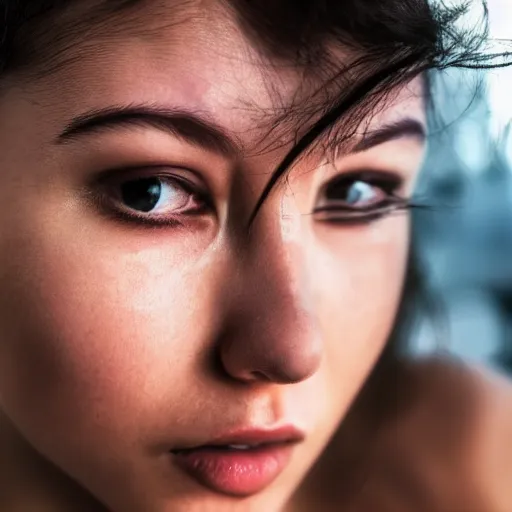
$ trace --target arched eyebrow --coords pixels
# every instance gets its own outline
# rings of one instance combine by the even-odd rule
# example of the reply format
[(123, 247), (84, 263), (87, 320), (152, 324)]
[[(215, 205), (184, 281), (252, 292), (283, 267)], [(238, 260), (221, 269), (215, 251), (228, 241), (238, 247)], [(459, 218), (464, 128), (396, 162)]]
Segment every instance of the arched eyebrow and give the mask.
[[(55, 140), (55, 144), (64, 144), (102, 131), (113, 130), (117, 128), (142, 127), (160, 130), (179, 138), (191, 144), (227, 157), (233, 157), (241, 153), (241, 144), (221, 127), (197, 112), (190, 112), (185, 110), (142, 105), (140, 106), (112, 106), (85, 112), (73, 118)], [(426, 130), (421, 122), (412, 118), (405, 118), (390, 124), (387, 124), (366, 132), (363, 136), (349, 152), (354, 153), (366, 151), (379, 145), (395, 140), (405, 138), (412, 138), (423, 144), (426, 139)]]
[(405, 118), (392, 123), (383, 125), (373, 130), (368, 130), (349, 153), (356, 153), (366, 151), (375, 147), (394, 140), (408, 138), (416, 140), (421, 144), (425, 144), (427, 136), (426, 129), (421, 122), (413, 118)]
[(73, 118), (55, 140), (56, 144), (68, 143), (99, 132), (120, 128), (141, 127), (155, 129), (171, 134), (189, 143), (226, 156), (232, 156), (240, 152), (239, 142), (222, 128), (201, 114), (178, 109), (142, 105), (140, 106), (114, 106), (88, 111)]

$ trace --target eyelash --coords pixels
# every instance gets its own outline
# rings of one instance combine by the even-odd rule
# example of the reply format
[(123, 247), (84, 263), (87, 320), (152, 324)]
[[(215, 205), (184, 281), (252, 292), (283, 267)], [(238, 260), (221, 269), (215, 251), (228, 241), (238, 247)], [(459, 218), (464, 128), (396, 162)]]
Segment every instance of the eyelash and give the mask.
[(366, 207), (360, 208), (340, 205), (315, 208), (313, 213), (318, 219), (332, 224), (355, 225), (371, 223), (384, 217), (394, 212), (403, 211), (416, 207), (411, 201), (398, 195), (397, 191), (403, 186), (403, 179), (397, 175), (386, 171), (355, 171), (348, 173), (340, 174), (326, 183), (322, 189), (324, 193), (331, 187), (335, 186), (355, 184), (357, 181), (382, 190), (387, 197), (380, 202)]
[[(180, 175), (170, 172), (164, 172), (160, 169), (147, 169), (139, 168), (131, 168), (115, 169), (106, 172), (93, 184), (92, 188), (100, 191), (93, 194), (94, 200), (103, 212), (115, 220), (154, 228), (181, 227), (185, 224), (185, 217), (192, 217), (201, 215), (214, 208), (208, 196), (207, 192), (197, 185)], [(143, 213), (126, 206), (121, 206), (122, 198), (114, 199), (116, 189), (120, 192), (120, 187), (127, 183), (155, 179), (163, 183), (169, 183), (193, 197), (201, 204), (199, 207), (185, 211), (163, 215), (157, 215), (149, 213)]]
[[(146, 173), (139, 169), (119, 169), (107, 172), (98, 181), (100, 193), (94, 194), (104, 212), (111, 216), (116, 220), (155, 228), (162, 227), (180, 227), (184, 225), (185, 217), (191, 217), (201, 215), (214, 210), (214, 205), (207, 192), (185, 178), (176, 174), (150, 170)], [(359, 225), (371, 223), (397, 211), (403, 211), (420, 206), (396, 194), (403, 184), (403, 180), (395, 174), (384, 171), (355, 171), (338, 175), (323, 185), (319, 193), (324, 194), (333, 187), (353, 184), (357, 182), (363, 183), (382, 190), (387, 197), (383, 201), (365, 208), (355, 208), (345, 205), (325, 206), (315, 208), (312, 213), (319, 221), (340, 225)], [(112, 198), (114, 189), (130, 182), (147, 179), (157, 179), (174, 185), (197, 200), (201, 205), (197, 209), (162, 216), (140, 213), (128, 207), (120, 207), (121, 200)], [(132, 173), (132, 178), (126, 176)]]

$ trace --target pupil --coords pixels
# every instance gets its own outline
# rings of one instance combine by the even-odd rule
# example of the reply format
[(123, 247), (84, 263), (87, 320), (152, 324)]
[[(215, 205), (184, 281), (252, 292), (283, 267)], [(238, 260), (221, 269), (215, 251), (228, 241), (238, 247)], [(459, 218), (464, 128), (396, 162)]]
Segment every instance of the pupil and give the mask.
[(138, 211), (149, 212), (154, 209), (160, 199), (162, 186), (161, 181), (157, 178), (147, 178), (138, 180), (125, 182), (121, 187), (121, 193), (123, 202), (130, 208)]

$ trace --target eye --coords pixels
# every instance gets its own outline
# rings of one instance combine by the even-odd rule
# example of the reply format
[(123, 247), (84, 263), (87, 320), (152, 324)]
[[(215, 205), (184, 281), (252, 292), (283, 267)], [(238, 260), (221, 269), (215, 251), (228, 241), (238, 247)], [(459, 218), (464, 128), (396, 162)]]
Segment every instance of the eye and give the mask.
[(386, 199), (387, 195), (381, 188), (365, 181), (357, 180), (346, 182), (340, 180), (327, 188), (326, 193), (326, 200), (341, 203), (351, 208), (366, 208), (374, 204), (379, 203)]
[(175, 183), (155, 177), (131, 180), (121, 184), (119, 187), (120, 200), (124, 206), (132, 210), (144, 213), (164, 213), (167, 211), (178, 211), (186, 207), (191, 198), (191, 194), (186, 191)]
[(392, 174), (381, 172), (361, 172), (359, 173), (351, 173), (338, 176), (324, 186), (314, 212), (317, 216), (321, 214), (322, 220), (337, 222), (358, 223), (370, 222), (397, 209), (403, 209), (407, 207), (406, 199), (399, 197), (396, 193), (402, 185), (401, 177)]
[(171, 175), (136, 176), (127, 178), (122, 176), (123, 173), (117, 173), (117, 176), (109, 177), (103, 188), (101, 200), (110, 212), (129, 220), (153, 224), (172, 224), (179, 223), (180, 217), (202, 213), (206, 207), (205, 193), (197, 189), (200, 188), (182, 177)]

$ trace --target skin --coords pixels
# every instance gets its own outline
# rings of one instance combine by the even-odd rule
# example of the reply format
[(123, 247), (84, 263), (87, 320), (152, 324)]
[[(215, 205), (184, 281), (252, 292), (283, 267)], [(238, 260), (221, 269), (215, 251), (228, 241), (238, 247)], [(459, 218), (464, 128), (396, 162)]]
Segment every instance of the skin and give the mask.
[(504, 512), (511, 509), (510, 475), (512, 452), (507, 441), (512, 425), (512, 385), (509, 379), (488, 368), (470, 365), (445, 355), (416, 360), (398, 360), (393, 364), (392, 375), (387, 375), (378, 390), (367, 388), (368, 392), (360, 395), (340, 428), (302, 485), (288, 510), (295, 512), (318, 510), (333, 512), (340, 510), (340, 503), (344, 512), (412, 512)]
[[(77, 43), (68, 53), (81, 58), (34, 82), (4, 88), (0, 100), (0, 208), (3, 221), (0, 226), (0, 392), (4, 444), (11, 447), (4, 472), (6, 502), (15, 510), (42, 510), (88, 509), (87, 492), (113, 512), (189, 512), (209, 510), (278, 510), (285, 505), (331, 439), (386, 343), (400, 298), (409, 242), (408, 214), (391, 215), (370, 223), (349, 226), (325, 222), (310, 214), (323, 199), (323, 186), (337, 174), (366, 170), (397, 174), (405, 183), (396, 193), (409, 196), (425, 151), (421, 138), (409, 134), (353, 154), (349, 144), (333, 161), (317, 149), (292, 168), (287, 186), (276, 187), (259, 213), (249, 236), (246, 222), (271, 173), (292, 145), (287, 142), (264, 152), (260, 143), (270, 123), (277, 93), (286, 100), (299, 88), (300, 75), (283, 66), (263, 66), (259, 53), (215, 2), (192, 3), (180, 23), (162, 23), (162, 14), (147, 6), (138, 15), (146, 28), (144, 38), (129, 31), (106, 37), (115, 25), (104, 26), (86, 48)], [(272, 428), (292, 424), (304, 433), (304, 440), (294, 448), (291, 462), (275, 482), (258, 494), (237, 499), (202, 488), (169, 462), (168, 449), (186, 444), (202, 444), (219, 434), (245, 427)], [(108, 169), (139, 166), (138, 176), (157, 171), (190, 179), (207, 191), (214, 206), (201, 215), (176, 214), (177, 224), (156, 227), (114, 217), (96, 202), (98, 177)], [(78, 136), (62, 145), (54, 142), (72, 119), (90, 110), (125, 104), (149, 104), (200, 112), (232, 138), (234, 147), (221, 153), (201, 144), (193, 144), (157, 127), (118, 127)], [(365, 120), (373, 130), (408, 117), (425, 125), (420, 79), (400, 88), (376, 115)], [(117, 174), (117, 182), (134, 178), (132, 171)]]

